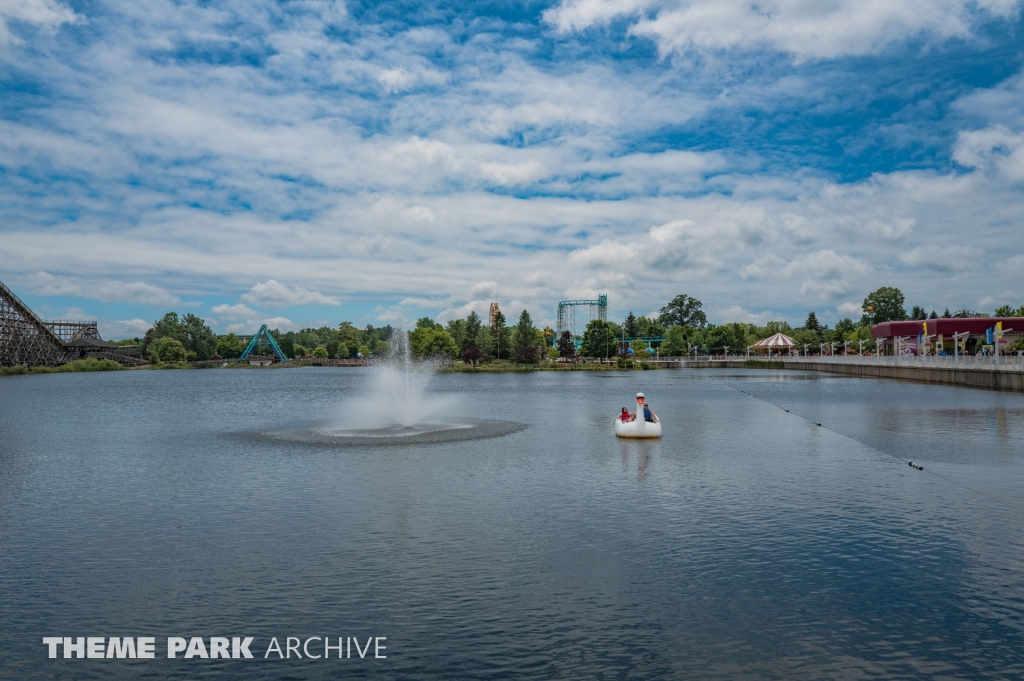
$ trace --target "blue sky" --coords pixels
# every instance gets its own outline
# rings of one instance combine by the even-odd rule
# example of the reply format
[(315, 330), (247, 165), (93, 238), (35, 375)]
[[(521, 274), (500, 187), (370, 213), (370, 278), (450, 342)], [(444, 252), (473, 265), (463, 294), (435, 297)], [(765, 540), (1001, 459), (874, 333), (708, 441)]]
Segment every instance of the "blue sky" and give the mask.
[(860, 300), (879, 285), (899, 286), (913, 305), (990, 310), (1001, 304), (1023, 305), (1024, 239), (1024, 25), (1018, 0), (765, 0), (573, 0), (515, 3), (172, 2), (9, 0), (0, 3), (0, 278), (46, 318), (99, 319), (105, 337), (136, 336), (167, 310), (200, 314), (219, 331), (252, 331), (265, 321), (286, 330), (347, 320), (374, 325), (431, 316), (443, 321), (498, 302), (513, 314), (526, 307), (539, 323), (552, 323), (558, 300), (609, 294), (612, 318), (651, 312), (682, 291), (702, 300), (712, 322), (787, 320), (797, 325), (811, 309), (827, 322), (859, 314)]

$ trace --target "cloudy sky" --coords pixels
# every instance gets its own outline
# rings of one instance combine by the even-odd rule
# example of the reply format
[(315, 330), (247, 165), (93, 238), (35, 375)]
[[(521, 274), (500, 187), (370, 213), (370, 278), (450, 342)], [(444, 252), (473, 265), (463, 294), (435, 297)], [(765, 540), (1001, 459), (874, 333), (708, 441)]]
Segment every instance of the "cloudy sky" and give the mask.
[(559, 300), (609, 294), (611, 318), (651, 312), (682, 291), (702, 300), (712, 322), (801, 320), (812, 309), (826, 322), (858, 314), (862, 298), (879, 285), (899, 286), (913, 305), (990, 310), (1003, 303), (1024, 304), (1024, 27), (1019, 0), (588, 0), (440, 3), (224, 0), (0, 0), (0, 278), (44, 317), (98, 319), (106, 337), (136, 335), (167, 310), (200, 314), (219, 331), (252, 331), (264, 320), (285, 330), (342, 320), (378, 324), (429, 315), (443, 321), (498, 302), (514, 315), (525, 306), (539, 323), (552, 323)]

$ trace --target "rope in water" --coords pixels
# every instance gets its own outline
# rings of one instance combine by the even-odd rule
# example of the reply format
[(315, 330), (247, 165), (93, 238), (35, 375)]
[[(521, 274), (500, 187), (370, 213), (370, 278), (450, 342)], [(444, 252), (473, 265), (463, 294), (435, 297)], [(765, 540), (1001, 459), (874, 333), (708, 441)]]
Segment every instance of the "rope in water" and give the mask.
[[(902, 462), (903, 460), (896, 456), (860, 441), (848, 435), (839, 432), (809, 418), (803, 416), (763, 398), (729, 384), (725, 384), (729, 387), (755, 399), (830, 431), (840, 436), (851, 440), (863, 446)], [(909, 460), (908, 465), (916, 469), (930, 474), (992, 501), (1021, 513), (1024, 513), (1024, 508), (1019, 507), (952, 479), (933, 470), (926, 468)]]

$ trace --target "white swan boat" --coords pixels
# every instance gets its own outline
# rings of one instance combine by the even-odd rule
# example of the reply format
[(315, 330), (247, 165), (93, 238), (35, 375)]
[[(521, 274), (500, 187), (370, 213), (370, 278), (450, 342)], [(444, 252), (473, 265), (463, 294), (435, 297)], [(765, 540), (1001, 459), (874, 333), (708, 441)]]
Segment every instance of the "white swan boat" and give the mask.
[(617, 437), (624, 438), (660, 438), (662, 435), (662, 427), (660, 422), (651, 422), (643, 420), (643, 409), (644, 397), (643, 393), (638, 393), (637, 398), (637, 416), (636, 420), (624, 422), (617, 416), (615, 420), (615, 433)]

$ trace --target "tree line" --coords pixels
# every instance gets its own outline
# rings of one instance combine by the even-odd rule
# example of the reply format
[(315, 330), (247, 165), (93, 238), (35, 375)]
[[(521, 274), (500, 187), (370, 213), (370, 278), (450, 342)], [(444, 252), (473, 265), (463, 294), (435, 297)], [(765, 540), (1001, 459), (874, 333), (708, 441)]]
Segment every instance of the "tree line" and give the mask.
[[(661, 356), (681, 356), (697, 350), (702, 353), (746, 352), (746, 348), (777, 333), (783, 333), (792, 338), (799, 349), (814, 352), (820, 351), (821, 344), (848, 343), (853, 347), (872, 342), (871, 325), (888, 321), (983, 317), (991, 315), (965, 310), (951, 312), (947, 309), (941, 314), (915, 305), (907, 312), (904, 294), (897, 287), (880, 287), (863, 300), (861, 317), (856, 320), (848, 317), (839, 320), (832, 328), (819, 322), (815, 311), (809, 312), (802, 326), (794, 328), (786, 321), (770, 321), (763, 326), (739, 322), (716, 324), (709, 323), (699, 300), (685, 294), (678, 295), (660, 310), (656, 319), (636, 318), (631, 311), (622, 324), (597, 320), (591, 321), (582, 336), (578, 354), (590, 358), (613, 358), (621, 356), (626, 348), (623, 339), (637, 339), (629, 343), (635, 357), (645, 359), (653, 349)], [(575, 352), (575, 341), (565, 332), (558, 342), (558, 350), (564, 358)], [(1024, 305), (1017, 308), (1004, 304), (990, 316), (1001, 317), (1024, 316)], [(660, 338), (660, 341), (646, 341), (639, 338)]]
[[(987, 317), (991, 315), (967, 310), (930, 312), (915, 304), (908, 313), (903, 292), (895, 287), (881, 287), (864, 298), (861, 319), (843, 318), (832, 328), (819, 322), (815, 311), (809, 312), (802, 327), (794, 328), (784, 321), (771, 321), (762, 326), (739, 322), (710, 324), (699, 300), (683, 293), (672, 298), (654, 318), (629, 314), (621, 324), (600, 320), (590, 321), (581, 337), (566, 331), (557, 339), (551, 328), (537, 329), (527, 309), (521, 312), (516, 325), (508, 326), (502, 312), (497, 313), (493, 324), (487, 325), (475, 312), (442, 325), (427, 317), (420, 318), (407, 333), (411, 353), (418, 358), (439, 357), (481, 363), (498, 359), (533, 364), (543, 359), (614, 358), (621, 356), (628, 341), (634, 357), (645, 359), (653, 348), (662, 356), (682, 356), (696, 349), (704, 353), (741, 352), (758, 341), (780, 332), (792, 337), (800, 348), (819, 350), (820, 344), (871, 341), (870, 325), (888, 321), (965, 317)], [(209, 359), (215, 355), (229, 360), (241, 356), (247, 340), (232, 333), (218, 336), (198, 315), (169, 312), (155, 322), (143, 337), (120, 342), (141, 344), (152, 361), (172, 362)], [(389, 352), (394, 329), (391, 325), (358, 327), (346, 320), (335, 327), (325, 326), (285, 332), (270, 331), (287, 358), (319, 357), (335, 359), (384, 356)], [(1003, 317), (1024, 316), (1024, 307), (1003, 305), (990, 316)]]

